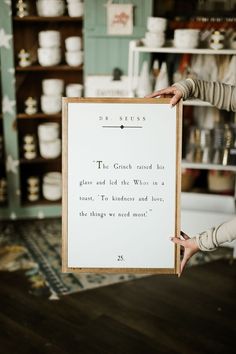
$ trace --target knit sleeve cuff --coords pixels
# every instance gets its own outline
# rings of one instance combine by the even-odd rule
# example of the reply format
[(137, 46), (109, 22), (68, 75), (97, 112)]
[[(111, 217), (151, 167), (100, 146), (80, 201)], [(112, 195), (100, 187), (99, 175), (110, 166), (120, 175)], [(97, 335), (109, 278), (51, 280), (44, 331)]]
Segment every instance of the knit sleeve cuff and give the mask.
[(195, 84), (193, 80), (190, 78), (188, 78), (188, 79), (180, 81), (172, 85), (174, 86), (182, 93), (183, 99), (184, 100), (185, 100), (191, 96), (192, 96), (193, 93), (195, 88)]
[(198, 246), (198, 248), (202, 251), (213, 251), (217, 249), (209, 236), (207, 232), (202, 232), (194, 237)]

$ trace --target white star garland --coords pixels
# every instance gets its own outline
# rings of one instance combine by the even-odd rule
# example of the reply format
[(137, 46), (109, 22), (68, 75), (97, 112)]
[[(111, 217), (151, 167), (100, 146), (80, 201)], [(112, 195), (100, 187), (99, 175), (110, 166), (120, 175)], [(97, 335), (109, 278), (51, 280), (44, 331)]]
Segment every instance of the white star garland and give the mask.
[(3, 98), (2, 105), (3, 113), (5, 113), (14, 114), (14, 110), (13, 107), (15, 106), (16, 102), (15, 100), (10, 100), (8, 96), (5, 95)]
[(12, 172), (13, 174), (17, 174), (17, 168), (19, 165), (19, 160), (14, 160), (11, 155), (8, 155), (6, 163), (6, 168), (7, 172)]
[(5, 0), (5, 2), (4, 0), (5, 4), (9, 6), (10, 8), (11, 4), (11, 0)]
[(12, 35), (7, 34), (3, 28), (1, 28), (0, 31), (0, 47), (5, 47), (6, 49), (10, 49), (10, 45), (9, 41), (12, 39)]

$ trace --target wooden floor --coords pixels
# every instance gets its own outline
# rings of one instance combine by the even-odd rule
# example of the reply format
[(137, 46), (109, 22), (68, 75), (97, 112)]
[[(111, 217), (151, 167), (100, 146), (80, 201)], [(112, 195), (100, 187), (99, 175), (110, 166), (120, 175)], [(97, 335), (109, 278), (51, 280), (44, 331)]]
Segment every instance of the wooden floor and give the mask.
[(132, 354), (173, 353), (189, 354), (196, 353), (227, 354), (236, 352), (236, 263), (230, 266), (227, 261), (218, 261), (202, 266), (192, 267), (186, 270), (184, 275), (179, 279), (172, 276), (153, 276), (66, 296), (61, 301), (50, 301), (29, 294), (29, 287), (22, 273), (0, 273), (0, 353), (5, 354), (42, 354), (46, 353), (101, 354)]

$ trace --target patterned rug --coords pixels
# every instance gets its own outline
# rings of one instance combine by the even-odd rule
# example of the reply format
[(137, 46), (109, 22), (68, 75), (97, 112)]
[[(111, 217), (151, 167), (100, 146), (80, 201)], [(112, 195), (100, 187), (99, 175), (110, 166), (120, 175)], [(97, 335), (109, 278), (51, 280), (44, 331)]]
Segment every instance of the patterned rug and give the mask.
[[(7, 270), (11, 271), (23, 269), (31, 284), (31, 292), (36, 295), (49, 297), (51, 299), (58, 299), (60, 296), (97, 287), (135, 279), (144, 275), (122, 274), (110, 274), (82, 273), (78, 275), (72, 274), (61, 274), (61, 219), (46, 219), (44, 220), (5, 222), (0, 224), (0, 270)], [(222, 258), (232, 260), (232, 248), (221, 248), (214, 252), (199, 252), (191, 259), (190, 266), (193, 265), (201, 264)]]

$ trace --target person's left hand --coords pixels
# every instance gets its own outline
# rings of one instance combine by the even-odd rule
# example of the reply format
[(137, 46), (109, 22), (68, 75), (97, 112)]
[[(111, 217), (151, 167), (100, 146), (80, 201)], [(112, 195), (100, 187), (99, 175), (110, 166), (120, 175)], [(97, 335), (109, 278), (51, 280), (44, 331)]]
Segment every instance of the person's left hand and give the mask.
[(182, 261), (181, 262), (181, 267), (180, 274), (181, 274), (187, 263), (192, 256), (199, 251), (199, 248), (197, 244), (195, 239), (190, 237), (182, 231), (181, 232), (181, 236), (185, 239), (183, 240), (177, 237), (171, 237), (171, 241), (175, 243), (176, 244), (178, 244), (184, 248), (184, 252)]

